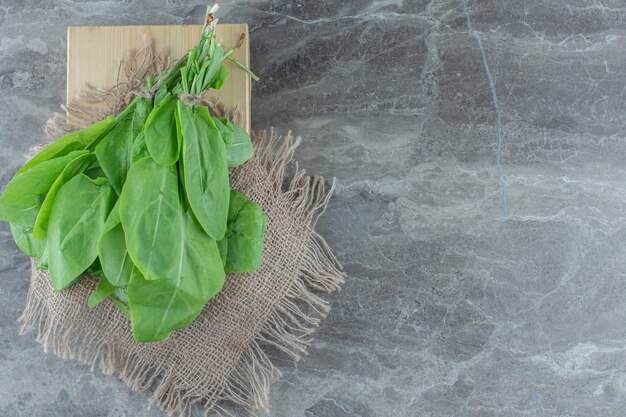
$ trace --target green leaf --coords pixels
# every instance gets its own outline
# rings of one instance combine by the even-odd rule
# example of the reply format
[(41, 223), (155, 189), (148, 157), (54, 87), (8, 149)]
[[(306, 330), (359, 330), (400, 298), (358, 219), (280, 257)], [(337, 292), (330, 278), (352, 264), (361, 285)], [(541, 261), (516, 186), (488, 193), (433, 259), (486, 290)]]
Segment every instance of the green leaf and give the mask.
[(253, 153), (253, 146), (250, 137), (243, 128), (237, 125), (233, 125), (233, 139), (231, 144), (227, 148), (226, 155), (229, 168), (240, 166), (252, 157)]
[(152, 100), (143, 97), (139, 99), (135, 105), (135, 110), (133, 114), (133, 136), (137, 136), (143, 129), (143, 125), (147, 122), (146, 121), (152, 110)]
[(221, 259), (224, 266), (226, 265), (227, 256), (228, 252), (228, 239), (227, 235), (228, 233), (228, 229), (226, 234), (221, 240), (217, 241), (218, 248), (219, 250)]
[(87, 268), (85, 272), (95, 277), (101, 277), (103, 274), (99, 259), (96, 256), (96, 258), (92, 264)]
[(133, 265), (127, 251), (125, 239), (125, 234), (121, 224), (119, 213), (119, 199), (108, 216), (98, 243), (98, 253), (102, 269), (109, 282), (115, 286), (120, 286), (127, 285), (129, 280)]
[(109, 117), (84, 129), (71, 133), (60, 138), (50, 144), (41, 151), (30, 160), (17, 172), (16, 176), (23, 173), (45, 161), (67, 155), (71, 152), (84, 149), (93, 141), (106, 132), (116, 121), (115, 117), (109, 115)]
[(157, 90), (154, 96), (154, 106), (158, 106), (167, 95), (168, 91), (167, 90), (167, 85), (165, 84), (161, 84)]
[(184, 91), (180, 84), (176, 84), (172, 89), (171, 91), (173, 95), (177, 96), (181, 95)]
[(144, 134), (147, 148), (151, 156), (159, 165), (166, 166), (172, 165), (178, 160), (180, 148), (176, 128), (175, 116), (176, 106), (178, 99), (169, 94), (152, 110), (147, 119), (144, 128)]
[(92, 179), (101, 178), (99, 177), (104, 177), (105, 175), (104, 171), (102, 170), (100, 166), (91, 166), (83, 172), (85, 175)]
[(38, 258), (36, 263), (36, 267), (40, 269), (48, 269), (48, 249), (47, 245), (46, 245), (40, 258)]
[(33, 228), (40, 208), (48, 192), (57, 178), (65, 168), (68, 163), (79, 156), (89, 152), (81, 149), (59, 157), (44, 161), (17, 175), (9, 182), (0, 198), (0, 219), (12, 223), (25, 227)]
[(210, 64), (202, 80), (201, 87), (202, 85), (201, 91), (208, 89), (213, 83), (214, 78), (216, 77), (222, 65), (221, 66), (224, 56), (224, 50), (221, 45), (217, 45), (211, 58)]
[(56, 179), (50, 188), (46, 196), (38, 213), (34, 227), (33, 232), (34, 237), (38, 239), (46, 239), (49, 219), (54, 200), (60, 187), (66, 183), (76, 175), (86, 170), (95, 160), (96, 156), (91, 153), (83, 153), (68, 163), (61, 173)]
[(150, 156), (145, 141), (145, 135), (141, 131), (134, 141), (133, 146), (131, 153), (131, 163), (134, 164), (140, 160)]
[(185, 327), (198, 316), (209, 299), (220, 291), (224, 282), (224, 271), (216, 241), (205, 233), (189, 212), (185, 217), (185, 226), (181, 238), (184, 243), (177, 267), (163, 279), (155, 280), (146, 280), (135, 268), (128, 286), (128, 293), (132, 330), (135, 340), (142, 342), (158, 341), (167, 338), (172, 331)]
[(131, 165), (144, 158), (149, 156), (149, 154), (145, 140), (143, 129), (146, 121), (152, 109), (152, 101), (145, 99), (138, 102), (135, 111), (133, 115), (132, 128), (133, 142), (131, 152)]
[(19, 249), (27, 256), (34, 258), (41, 258), (45, 250), (47, 243), (45, 240), (41, 240), (34, 238), (32, 230), (25, 227), (14, 224), (10, 224), (10, 229), (14, 239)]
[(104, 227), (105, 221), (114, 203), (114, 193), (110, 185), (104, 184), (98, 180), (92, 180), (83, 174), (79, 174), (62, 186), (59, 190), (53, 204), (48, 227), (48, 260), (51, 282), (58, 292), (70, 286), (96, 260), (98, 252), (97, 247), (99, 237)]
[[(181, 202), (183, 209), (183, 213), (186, 213), (189, 209), (189, 204), (187, 196), (185, 191), (184, 176), (184, 167), (181, 159), (177, 164), (178, 169), (179, 185), (180, 192)], [(178, 112), (176, 110), (175, 115), (177, 134), (179, 139), (179, 143), (183, 143), (182, 129)]]
[(193, 80), (190, 85), (190, 92), (193, 94), (199, 94), (202, 89), (201, 83), (209, 65), (209, 61), (205, 61), (201, 68), (197, 68), (197, 65), (194, 65), (195, 69), (196, 70), (190, 71), (190, 75)]
[(212, 87), (217, 90), (219, 90), (225, 83), (228, 79), (230, 75), (230, 74), (227, 68), (223, 65), (221, 65), (219, 70), (214, 80), (213, 79)]
[(198, 56), (197, 55), (200, 45), (204, 43), (201, 39), (199, 43), (196, 48), (190, 50), (188, 56), (187, 55), (187, 60), (184, 68), (188, 70), (189, 70), (193, 67), (194, 63), (197, 63)]
[(133, 143), (132, 130), (133, 118), (130, 116), (123, 120), (104, 137), (96, 147), (95, 151), (99, 164), (109, 180), (113, 188), (119, 196), (131, 164), (131, 152)]
[(256, 269), (261, 265), (263, 250), (263, 245), (267, 222), (267, 217), (260, 205), (247, 198), (246, 196), (233, 189), (231, 192), (227, 235), (227, 256), (224, 270), (228, 273), (239, 273), (252, 271)]
[(105, 276), (101, 277), (96, 288), (90, 295), (88, 298), (88, 307), (91, 309), (95, 308), (98, 305), (113, 293), (116, 287), (109, 282)]
[(189, 72), (188, 68), (184, 67), (180, 70), (181, 77), (181, 81), (182, 85), (181, 87), (184, 92), (189, 92), (189, 87), (188, 78)]
[(214, 123), (218, 129), (222, 138), (226, 145), (230, 145), (233, 140), (233, 125), (228, 119), (224, 117), (225, 118), (213, 118)]
[(128, 299), (127, 288), (126, 286), (122, 287), (116, 287), (114, 291), (111, 295), (111, 299), (121, 312), (130, 320), (130, 311), (128, 303)]
[(194, 214), (208, 235), (219, 241), (225, 234), (228, 211), (229, 191), (229, 180), (225, 145), (219, 134), (218, 130), (213, 123), (206, 107), (197, 106), (192, 109), (179, 102), (178, 109), (183, 139), (182, 165), (187, 199)]
[(171, 253), (179, 253), (183, 243), (175, 236), (180, 236), (183, 228), (183, 213), (179, 196), (178, 181), (178, 174), (175, 166), (162, 167), (149, 158), (145, 158), (134, 164), (130, 170), (120, 198), (119, 207), (121, 223), (125, 232), (127, 249), (133, 262), (144, 276), (148, 279), (157, 279), (163, 277), (173, 269), (177, 262)]

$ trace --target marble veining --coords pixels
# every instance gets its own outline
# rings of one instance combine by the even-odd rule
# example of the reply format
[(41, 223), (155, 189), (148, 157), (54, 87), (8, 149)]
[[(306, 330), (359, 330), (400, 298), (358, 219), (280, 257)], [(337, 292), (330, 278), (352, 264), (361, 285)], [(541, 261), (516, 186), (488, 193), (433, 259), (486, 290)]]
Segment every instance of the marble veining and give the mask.
[[(304, 138), (296, 157), (309, 172), (338, 178), (337, 194), (317, 224), (349, 274), (343, 291), (332, 298), (332, 310), (316, 335), (307, 359), (295, 365), (276, 352), (271, 354), (283, 373), (273, 386), (271, 417), (551, 416), (626, 416), (626, 108), (626, 7), (622, 1), (380, 0), (327, 1), (289, 0), (223, 1), (223, 22), (247, 22), (251, 29), (252, 67), (263, 79), (253, 87), (253, 127), (291, 130)], [(29, 148), (43, 139), (43, 124), (65, 97), (65, 29), (69, 24), (184, 24), (202, 20), (203, 1), (163, 0), (62, 1), (2, 0), (0, 12), (0, 190), (22, 164)], [(43, 352), (32, 336), (19, 337), (17, 319), (23, 309), (28, 285), (28, 262), (12, 242), (7, 224), (0, 224), (0, 417), (162, 416), (116, 378)]]

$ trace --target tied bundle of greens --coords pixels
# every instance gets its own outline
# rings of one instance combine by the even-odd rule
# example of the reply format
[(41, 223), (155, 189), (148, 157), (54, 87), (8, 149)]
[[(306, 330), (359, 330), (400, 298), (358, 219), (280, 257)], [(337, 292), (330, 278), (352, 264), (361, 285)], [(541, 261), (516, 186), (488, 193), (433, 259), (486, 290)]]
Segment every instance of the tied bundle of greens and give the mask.
[(158, 76), (147, 80), (146, 95), (137, 97), (116, 117), (111, 116), (89, 127), (62, 137), (49, 145), (27, 162), (7, 185), (0, 199), (0, 219), (9, 222), (16, 243), (25, 254), (36, 259), (37, 268), (48, 268), (51, 284), (58, 292), (67, 289), (86, 272), (100, 279), (87, 304), (92, 308), (108, 297), (130, 318), (133, 336), (139, 342), (164, 340), (175, 330), (185, 327), (195, 319), (209, 300), (221, 290), (226, 274), (252, 271), (260, 267), (267, 219), (262, 207), (229, 186), (229, 168), (241, 165), (252, 156), (253, 149), (249, 134), (229, 120), (211, 115), (206, 106), (195, 104), (201, 101), (199, 95), (212, 88), (219, 89), (230, 75), (223, 63), (228, 59), (257, 79), (247, 68), (232, 58), (233, 49), (227, 50), (216, 40), (214, 7), (207, 10), (205, 25), (198, 45)]

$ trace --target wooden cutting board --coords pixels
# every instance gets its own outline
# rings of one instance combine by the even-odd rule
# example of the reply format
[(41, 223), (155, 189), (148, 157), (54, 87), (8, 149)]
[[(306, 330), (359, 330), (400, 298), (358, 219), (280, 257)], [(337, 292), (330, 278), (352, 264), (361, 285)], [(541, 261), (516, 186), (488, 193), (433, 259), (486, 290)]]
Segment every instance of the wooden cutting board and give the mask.
[[(202, 29), (202, 25), (150, 25), (148, 26), (69, 26), (67, 33), (67, 101), (71, 99), (88, 84), (102, 88), (111, 88), (115, 83), (119, 61), (125, 57), (130, 50), (137, 50), (144, 46), (143, 35), (152, 37), (156, 52), (167, 51), (170, 57), (176, 59), (185, 54), (187, 50), (196, 45)], [(231, 73), (229, 80), (220, 90), (209, 95), (219, 97), (221, 102), (231, 105), (239, 105), (243, 112), (242, 126), (250, 133), (250, 117), (251, 83), (250, 77), (242, 70), (227, 61), (226, 65)], [(224, 47), (228, 49), (236, 44), (241, 34), (245, 33), (245, 40), (241, 48), (233, 54), (234, 58), (250, 67), (248, 24), (218, 24), (216, 30), (218, 39), (222, 39)]]

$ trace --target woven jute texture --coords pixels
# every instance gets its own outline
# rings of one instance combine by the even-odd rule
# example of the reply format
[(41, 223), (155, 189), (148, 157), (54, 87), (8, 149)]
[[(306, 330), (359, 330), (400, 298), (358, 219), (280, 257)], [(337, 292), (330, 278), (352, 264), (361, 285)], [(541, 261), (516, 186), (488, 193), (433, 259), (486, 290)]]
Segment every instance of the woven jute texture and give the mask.
[[(254, 414), (256, 410), (269, 408), (269, 386), (278, 373), (267, 354), (268, 348), (277, 349), (296, 360), (302, 358), (319, 321), (328, 311), (328, 303), (319, 295), (338, 290), (345, 279), (340, 267), (325, 241), (314, 230), (316, 220), (327, 205), (334, 183), (326, 184), (322, 178), (308, 176), (292, 162), (293, 154), (301, 140), (290, 135), (280, 136), (273, 131), (254, 134), (254, 157), (243, 166), (231, 172), (231, 185), (263, 206), (268, 218), (262, 266), (252, 273), (228, 275), (222, 292), (210, 301), (196, 320), (187, 328), (177, 331), (165, 342), (141, 344), (133, 341), (128, 320), (108, 299), (91, 311), (85, 302), (97, 281), (86, 275), (68, 290), (57, 294), (51, 286), (47, 272), (33, 267), (26, 308), (21, 318), (23, 332), (35, 329), (38, 342), (62, 358), (72, 358), (108, 373), (116, 374), (135, 391), (150, 393), (150, 401), (169, 414), (190, 415), (194, 406), (200, 406), (206, 414), (213, 412), (228, 414), (225, 404), (230, 401)], [(91, 123), (108, 114), (116, 114), (138, 93), (146, 76), (163, 69), (167, 61), (155, 53), (148, 42), (146, 48), (127, 58), (120, 66), (117, 86), (109, 91), (89, 89), (76, 101), (67, 106), (67, 115), (56, 115), (49, 123), (47, 130), (53, 138)], [(225, 114), (236, 120), (237, 112), (209, 102), (212, 113)], [(292, 174), (285, 180), (286, 169)]]

